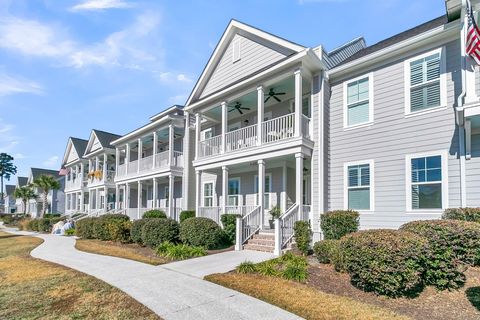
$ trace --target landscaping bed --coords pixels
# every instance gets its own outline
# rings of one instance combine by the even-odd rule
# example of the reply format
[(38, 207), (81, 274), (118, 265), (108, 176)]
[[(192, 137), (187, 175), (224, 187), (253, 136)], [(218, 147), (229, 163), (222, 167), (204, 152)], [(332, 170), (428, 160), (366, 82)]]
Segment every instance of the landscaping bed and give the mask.
[(30, 251), (43, 242), (40, 238), (21, 236), (0, 232), (0, 319), (7, 319), (145, 319), (159, 319), (159, 317), (150, 310), (123, 292), (95, 278), (68, 268), (30, 257)]

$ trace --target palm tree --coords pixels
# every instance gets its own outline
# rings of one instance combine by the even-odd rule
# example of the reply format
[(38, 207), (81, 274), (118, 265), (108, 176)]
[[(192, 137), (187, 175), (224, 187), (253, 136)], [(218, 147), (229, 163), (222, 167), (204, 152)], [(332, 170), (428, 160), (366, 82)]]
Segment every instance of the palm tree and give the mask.
[(32, 186), (30, 185), (25, 185), (27, 186), (22, 186), (15, 189), (14, 193), (14, 197), (18, 199), (21, 199), (23, 203), (24, 209), (23, 215), (26, 215), (27, 207), (27, 202), (31, 199), (35, 199), (37, 196), (34, 191)]
[(42, 190), (43, 198), (42, 215), (41, 213), (42, 218), (46, 212), (48, 205), (48, 195), (51, 189), (52, 190), (57, 190), (61, 188), (59, 181), (54, 177), (50, 175), (41, 175), (35, 179), (33, 183), (34, 185)]

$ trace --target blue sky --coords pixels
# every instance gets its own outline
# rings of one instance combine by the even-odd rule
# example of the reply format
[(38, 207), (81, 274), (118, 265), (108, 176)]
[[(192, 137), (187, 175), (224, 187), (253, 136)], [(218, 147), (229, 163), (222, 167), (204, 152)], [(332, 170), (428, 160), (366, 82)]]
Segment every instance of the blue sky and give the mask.
[(295, 0), (179, 1), (87, 0), (0, 0), (0, 152), (7, 152), (14, 156), (21, 176), (27, 174), (29, 167), (59, 168), (69, 135), (87, 139), (92, 128), (123, 134), (144, 124), (150, 116), (175, 103), (183, 104), (230, 19), (234, 18), (303, 45), (313, 47), (322, 44), (329, 50), (355, 37), (362, 36), (371, 44), (446, 13), (444, 0)]

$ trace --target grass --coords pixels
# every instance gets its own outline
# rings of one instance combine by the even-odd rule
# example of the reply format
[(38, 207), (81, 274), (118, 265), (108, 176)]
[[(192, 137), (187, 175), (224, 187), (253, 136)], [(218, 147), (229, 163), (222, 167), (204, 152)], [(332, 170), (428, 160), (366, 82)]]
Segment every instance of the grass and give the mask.
[(208, 275), (205, 279), (214, 283), (233, 289), (262, 300), (298, 315), (306, 319), (345, 319), (370, 320), (377, 319), (390, 320), (409, 319), (408, 317), (397, 314), (389, 310), (363, 303), (344, 297), (325, 293), (302, 284), (275, 277), (267, 277), (256, 274), (232, 273)]
[(116, 242), (85, 239), (77, 239), (76, 241), (75, 248), (79, 250), (91, 253), (99, 254), (134, 260), (136, 261), (153, 265), (158, 265), (170, 262), (170, 259), (158, 256), (153, 249), (135, 244), (124, 244)]
[(104, 282), (79, 272), (55, 264), (32, 258), (29, 253), (32, 249), (41, 244), (42, 240), (34, 237), (12, 235), (0, 231), (0, 319), (160, 319), (153, 312), (126, 294)]

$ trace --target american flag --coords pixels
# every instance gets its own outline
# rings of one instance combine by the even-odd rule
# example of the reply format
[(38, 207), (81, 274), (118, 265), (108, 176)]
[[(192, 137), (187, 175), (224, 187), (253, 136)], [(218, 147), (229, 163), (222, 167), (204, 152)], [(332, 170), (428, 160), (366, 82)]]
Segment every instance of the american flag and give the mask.
[(477, 25), (474, 18), (472, 8), (470, 4), (467, 11), (468, 19), (468, 24), (466, 42), (466, 52), (471, 58), (475, 60), (478, 65), (480, 65), (480, 30)]
[(60, 177), (61, 176), (65, 176), (70, 172), (70, 168), (66, 168), (62, 167), (59, 172)]

